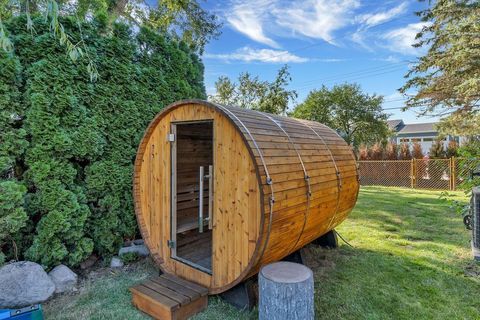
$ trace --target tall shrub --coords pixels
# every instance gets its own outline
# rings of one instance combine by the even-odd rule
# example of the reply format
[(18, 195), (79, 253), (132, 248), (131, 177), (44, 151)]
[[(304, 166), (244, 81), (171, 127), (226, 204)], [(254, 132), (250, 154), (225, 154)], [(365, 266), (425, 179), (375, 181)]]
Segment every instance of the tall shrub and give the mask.
[(422, 148), (420, 143), (418, 142), (414, 142), (412, 146), (412, 157), (415, 159), (421, 159), (424, 157)]
[(399, 155), (399, 159), (402, 160), (411, 160), (412, 158), (411, 151), (410, 153), (410, 148), (408, 143), (401, 143), (400, 148)]
[(430, 158), (445, 158), (445, 151), (443, 141), (440, 139), (438, 139), (433, 142), (431, 147), (429, 153)]
[(359, 160), (368, 160), (369, 158), (368, 151), (368, 147), (364, 145), (362, 145), (359, 147), (358, 156)]
[(381, 144), (380, 143), (376, 143), (370, 147), (368, 153), (370, 161), (371, 160), (382, 160), (383, 156), (383, 149)]
[(446, 156), (447, 158), (456, 157), (458, 154), (458, 145), (455, 140), (450, 140), (445, 151)]
[[(4, 64), (9, 58), (17, 61), (16, 71), (6, 78), (2, 75), (0, 87), (17, 80), (19, 94), (10, 99), (19, 106), (17, 111), (9, 110), (9, 102), (0, 104), (1, 111), (17, 121), (0, 137), (11, 145), (16, 141), (15, 134), (20, 134), (27, 147), (19, 148), (16, 158), (17, 169), (13, 179), (27, 188), (23, 207), (28, 214), (28, 225), (15, 234), (19, 244), (19, 250), (28, 258), (49, 267), (61, 263), (75, 266), (93, 252), (103, 255), (113, 254), (124, 238), (134, 238), (137, 232), (131, 193), (133, 165), (137, 146), (149, 121), (166, 105), (176, 100), (188, 98), (205, 98), (203, 79), (203, 67), (199, 59), (187, 46), (142, 28), (134, 33), (125, 25), (117, 24), (107, 31), (101, 24), (94, 21), (80, 25), (72, 18), (66, 17), (62, 22), (74, 42), (85, 41), (88, 57), (94, 60), (99, 74), (99, 80), (91, 83), (83, 56), (75, 65), (65, 54), (64, 48), (54, 39), (41, 18), (35, 18), (36, 33), (26, 30), (26, 17), (16, 17), (5, 24), (15, 49), (12, 55), (1, 56), (0, 63)], [(4, 251), (9, 252), (7, 243)]]
[(398, 147), (396, 143), (395, 142), (392, 142), (388, 143), (385, 149), (385, 159), (388, 160), (397, 160), (398, 158)]
[(0, 157), (0, 266), (4, 261), (6, 256), (15, 256), (15, 251), (6, 248), (6, 244), (9, 244), (9, 248), (13, 248), (14, 238), (18, 231), (25, 226), (28, 218), (23, 206), (26, 192), (26, 188), (22, 182), (16, 179), (16, 175), (21, 173), (21, 168), (17, 163), (23, 156), (28, 143), (26, 140), (26, 130), (23, 129), (18, 115), (23, 113), (23, 106), (20, 102), (21, 93), (19, 89), (21, 82), (21, 64), (17, 58), (0, 51)]

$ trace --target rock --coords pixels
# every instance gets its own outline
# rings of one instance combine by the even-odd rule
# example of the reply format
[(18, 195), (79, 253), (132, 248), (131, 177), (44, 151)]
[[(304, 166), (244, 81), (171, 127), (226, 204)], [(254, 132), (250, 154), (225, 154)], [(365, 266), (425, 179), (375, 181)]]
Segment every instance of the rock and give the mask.
[(15, 308), (22, 307), (46, 301), (55, 292), (55, 284), (39, 264), (27, 261), (21, 261), (5, 265), (0, 270), (0, 308)]
[(98, 259), (98, 257), (96, 255), (92, 254), (92, 255), (80, 264), (81, 269), (86, 269), (92, 267)]
[(119, 256), (120, 256), (127, 253), (135, 253), (142, 257), (145, 257), (149, 255), (149, 251), (147, 247), (143, 244), (136, 245), (135, 242), (138, 240), (136, 240), (132, 242), (130, 246), (122, 247), (119, 251)]
[(64, 265), (58, 265), (48, 274), (54, 283), (56, 288), (55, 293), (60, 293), (73, 291), (77, 283), (78, 277), (71, 269)]
[(124, 265), (123, 261), (119, 258), (115, 256), (111, 260), (110, 267), (113, 268), (119, 268), (124, 266)]

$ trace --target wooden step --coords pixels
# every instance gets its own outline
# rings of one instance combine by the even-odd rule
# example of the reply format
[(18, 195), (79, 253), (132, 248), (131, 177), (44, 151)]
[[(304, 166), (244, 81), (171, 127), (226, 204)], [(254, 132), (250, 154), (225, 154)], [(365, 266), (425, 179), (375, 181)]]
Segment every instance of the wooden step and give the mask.
[(162, 274), (161, 276), (152, 278), (140, 284), (130, 288), (132, 295), (132, 302), (135, 307), (156, 319), (160, 319), (177, 320), (186, 319), (203, 310), (207, 307), (208, 301), (208, 289), (197, 284), (185, 280), (169, 274)]

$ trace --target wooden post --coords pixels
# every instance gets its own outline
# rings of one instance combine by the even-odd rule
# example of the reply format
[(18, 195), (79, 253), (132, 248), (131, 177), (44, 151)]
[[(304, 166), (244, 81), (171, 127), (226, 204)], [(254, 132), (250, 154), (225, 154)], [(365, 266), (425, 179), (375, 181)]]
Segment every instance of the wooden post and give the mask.
[(411, 160), (411, 187), (412, 189), (415, 188), (416, 171), (415, 168), (415, 160), (413, 157)]
[(451, 189), (453, 192), (456, 188), (456, 160), (454, 156), (450, 158), (450, 173), (451, 185)]
[(270, 264), (262, 268), (259, 274), (259, 320), (265, 320), (310, 319), (314, 320), (314, 289), (313, 272), (306, 266), (296, 263), (282, 261)]

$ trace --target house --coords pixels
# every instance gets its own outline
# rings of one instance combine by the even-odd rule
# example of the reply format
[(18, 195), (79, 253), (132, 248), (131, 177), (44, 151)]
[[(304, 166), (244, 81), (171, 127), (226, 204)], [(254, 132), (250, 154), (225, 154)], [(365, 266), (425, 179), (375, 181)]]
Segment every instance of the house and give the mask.
[[(439, 134), (437, 129), (435, 127), (436, 123), (424, 123), (406, 124), (400, 119), (395, 120), (388, 120), (387, 123), (390, 129), (394, 132), (394, 135), (390, 141), (398, 143), (408, 143), (411, 147), (415, 141), (421, 144), (422, 149), (425, 154), (429, 151), (434, 141), (438, 139)], [(453, 140), (460, 144), (462, 141), (461, 137), (446, 136), (442, 139), (445, 149), (449, 142)]]

